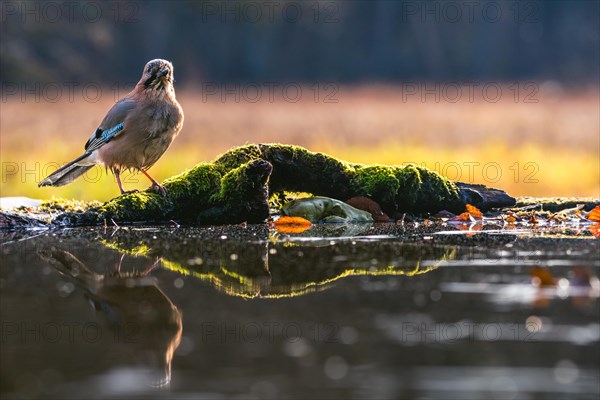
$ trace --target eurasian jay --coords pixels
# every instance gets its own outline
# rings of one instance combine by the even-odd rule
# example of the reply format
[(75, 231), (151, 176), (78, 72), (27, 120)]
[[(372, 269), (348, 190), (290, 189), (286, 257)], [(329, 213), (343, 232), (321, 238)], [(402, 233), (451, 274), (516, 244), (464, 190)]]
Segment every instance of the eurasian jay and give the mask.
[(126, 169), (140, 170), (152, 183), (151, 189), (166, 195), (165, 188), (146, 172), (163, 154), (182, 128), (184, 118), (183, 111), (176, 99), (173, 84), (173, 66), (169, 61), (158, 59), (147, 62), (141, 78), (132, 91), (123, 98), (114, 104), (85, 145), (85, 153), (79, 157), (63, 166), (39, 183), (38, 186), (63, 186), (73, 181), (95, 165), (102, 164), (113, 172), (122, 195), (123, 194), (137, 191), (124, 191), (119, 173)]

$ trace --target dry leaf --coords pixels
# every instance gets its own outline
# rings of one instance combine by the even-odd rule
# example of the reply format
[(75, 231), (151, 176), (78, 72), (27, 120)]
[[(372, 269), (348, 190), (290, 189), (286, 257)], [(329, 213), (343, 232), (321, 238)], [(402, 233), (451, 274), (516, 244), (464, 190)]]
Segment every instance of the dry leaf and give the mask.
[(467, 204), (466, 207), (467, 212), (474, 218), (477, 219), (483, 219), (483, 215), (481, 211), (477, 208), (474, 206), (470, 204)]
[(275, 228), (280, 232), (285, 233), (300, 233), (305, 231), (309, 229), (313, 225), (310, 221), (304, 218), (300, 217), (295, 217), (283, 216), (276, 220), (274, 223)]
[(470, 213), (466, 212), (462, 212), (457, 218), (459, 220), (465, 221), (469, 221), (471, 220), (471, 216)]
[(586, 218), (591, 221), (596, 222), (600, 222), (600, 206), (595, 206), (593, 210), (586, 214)]
[(512, 223), (516, 222), (518, 220), (512, 215), (510, 215), (504, 219), (505, 222)]
[(357, 196), (347, 200), (345, 203), (355, 208), (371, 213), (372, 217), (375, 222), (390, 222), (390, 219), (388, 215), (384, 213), (378, 203), (371, 199), (363, 196)]
[(454, 222), (464, 223), (466, 222), (471, 223), (476, 221), (468, 212), (464, 212), (461, 214), (454, 217), (446, 221), (451, 223)]

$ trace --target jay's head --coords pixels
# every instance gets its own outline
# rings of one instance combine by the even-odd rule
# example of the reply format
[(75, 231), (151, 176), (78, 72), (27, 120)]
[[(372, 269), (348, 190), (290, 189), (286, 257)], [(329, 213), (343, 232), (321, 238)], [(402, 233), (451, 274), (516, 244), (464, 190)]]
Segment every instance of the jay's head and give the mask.
[(139, 83), (144, 89), (149, 90), (163, 91), (164, 90), (172, 90), (174, 78), (173, 77), (173, 65), (168, 61), (161, 59), (155, 59), (150, 61), (145, 65), (143, 73)]

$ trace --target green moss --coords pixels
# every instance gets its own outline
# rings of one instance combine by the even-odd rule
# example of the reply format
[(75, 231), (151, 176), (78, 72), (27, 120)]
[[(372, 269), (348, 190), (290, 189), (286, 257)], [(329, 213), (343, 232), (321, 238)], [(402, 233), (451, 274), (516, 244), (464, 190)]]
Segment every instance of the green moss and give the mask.
[(167, 179), (164, 183), (169, 199), (172, 203), (174, 208), (172, 211), (173, 217), (188, 219), (200, 211), (213, 206), (211, 199), (215, 192), (218, 192), (221, 184), (222, 172), (215, 164), (209, 163), (202, 163), (187, 171), (174, 177)]
[(396, 196), (400, 188), (400, 183), (393, 168), (381, 165), (367, 166), (360, 165), (356, 169), (353, 175), (352, 182), (353, 189), (358, 196), (364, 196), (377, 199), (379, 204), (385, 212), (395, 211), (397, 207), (396, 202)]
[(39, 211), (44, 212), (50, 213), (65, 212), (83, 212), (87, 210), (92, 207), (99, 207), (102, 203), (95, 201), (88, 202), (76, 200), (58, 199), (53, 199), (51, 200), (46, 200), (41, 203), (39, 207)]
[(350, 174), (353, 170), (350, 164), (321, 153), (312, 152), (299, 146), (278, 144), (269, 144), (267, 145), (260, 145), (263, 153), (263, 158), (273, 164), (273, 173), (271, 177), (269, 186), (271, 191), (285, 191), (308, 192), (313, 194), (345, 200), (351, 196)]
[[(452, 182), (433, 171), (415, 165), (395, 166), (353, 164), (342, 161), (321, 153), (315, 153), (301, 147), (278, 144), (261, 145), (264, 160), (271, 162), (274, 170), (269, 183), (271, 192), (288, 191), (308, 192), (315, 195), (330, 197), (344, 201), (353, 196), (368, 196), (378, 203), (386, 213), (421, 211), (435, 211), (443, 209), (457, 208), (460, 199), (458, 190)], [(465, 206), (461, 203), (458, 208)]]
[(254, 144), (250, 144), (228, 150), (227, 152), (217, 157), (213, 162), (216, 165), (224, 171), (228, 171), (236, 168), (250, 161), (262, 158), (262, 153), (260, 147)]
[(290, 201), (302, 198), (312, 197), (313, 195), (310, 193), (304, 192), (282, 191), (277, 192), (270, 192), (269, 203), (270, 208), (275, 209), (281, 209), (284, 205)]
[(185, 221), (193, 221), (199, 212), (212, 206), (211, 196), (219, 190), (222, 174), (219, 168), (213, 164), (203, 163), (163, 182), (168, 194), (166, 198), (159, 194), (149, 190), (142, 192), (126, 194), (111, 200), (103, 205), (99, 210), (100, 218), (112, 218), (116, 221), (162, 221), (175, 218)]
[(163, 182), (168, 194), (166, 198), (150, 191), (121, 196), (106, 203), (97, 209), (90, 208), (83, 212), (71, 212), (63, 224), (69, 224), (74, 220), (83, 223), (97, 223), (108, 217), (124, 222), (166, 221), (173, 219), (182, 222), (208, 224), (238, 223), (243, 221), (262, 222), (268, 215), (269, 193), (288, 192), (304, 192), (344, 201), (355, 196), (367, 196), (379, 203), (383, 210), (391, 216), (398, 212), (433, 212), (444, 209), (457, 212), (464, 208), (465, 198), (454, 183), (434, 172), (416, 165), (394, 166), (353, 164), (341, 161), (325, 154), (312, 152), (299, 146), (278, 144), (251, 144), (232, 149), (218, 157), (211, 163), (203, 163)]
[(272, 170), (271, 164), (263, 160), (255, 160), (246, 163), (226, 173), (221, 180), (221, 186), (220, 191), (216, 193), (211, 197), (211, 201), (216, 204), (223, 204), (228, 219), (233, 218), (242, 218), (243, 220), (256, 222), (264, 220), (268, 215), (268, 195), (267, 182)]
[(418, 196), (418, 190), (422, 182), (419, 169), (413, 163), (408, 165), (394, 168), (394, 173), (399, 183), (399, 187), (396, 196), (397, 207), (401, 210), (409, 210), (413, 208), (417, 202)]
[(243, 197), (247, 190), (243, 187), (250, 184), (253, 188), (253, 182), (249, 182), (246, 169), (246, 164), (243, 165), (229, 171), (221, 180), (221, 190), (213, 195), (212, 201), (217, 202), (223, 201), (228, 202), (238, 202), (243, 201)]
[(84, 215), (87, 217), (84, 224), (89, 225), (97, 224), (97, 211), (103, 204), (95, 200), (89, 202), (74, 200), (60, 199), (52, 198), (54, 199), (43, 201), (37, 208), (20, 208), (15, 211), (19, 214), (23, 214), (35, 217), (46, 222), (53, 222), (58, 221), (59, 224), (66, 225), (79, 225), (80, 217)]
[(207, 163), (202, 163), (187, 171), (166, 180), (163, 183), (170, 197), (175, 201), (180, 201), (186, 197), (202, 195), (214, 190), (215, 187), (218, 187), (222, 174), (218, 167), (213, 164)]
[[(412, 164), (399, 167), (394, 167), (394, 172), (399, 182), (399, 188), (396, 198), (398, 209), (404, 211), (428, 212), (436, 210), (447, 209), (456, 209), (457, 203), (461, 203), (460, 198), (460, 194), (454, 183), (435, 172), (423, 167)], [(465, 206), (462, 203), (459, 207)]]
[(161, 195), (153, 192), (145, 191), (143, 192), (131, 193), (120, 196), (105, 203), (99, 210), (99, 218), (111, 218), (117, 221), (123, 221), (127, 222), (134, 221), (157, 221), (164, 220), (167, 213), (171, 207), (171, 203)]
[(415, 204), (415, 210), (422, 212), (433, 210), (439, 210), (445, 208), (453, 208), (454, 204), (460, 201), (459, 192), (455, 184), (436, 172), (429, 170), (425, 167), (417, 166), (421, 180), (420, 185), (416, 192), (417, 200)]

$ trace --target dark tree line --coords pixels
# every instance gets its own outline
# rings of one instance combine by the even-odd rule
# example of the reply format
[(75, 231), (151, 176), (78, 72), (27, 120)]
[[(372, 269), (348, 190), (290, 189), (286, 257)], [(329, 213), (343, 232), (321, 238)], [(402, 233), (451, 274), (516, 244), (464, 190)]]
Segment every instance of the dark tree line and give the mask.
[(219, 82), (318, 81), (357, 82), (422, 80), (449, 81), (554, 79), (567, 84), (597, 84), (599, 80), (600, 10), (598, 1), (385, 1), (352, 0), (332, 1), (249, 0), (245, 1), (64, 1), (27, 2), (2, 0), (0, 79), (4, 82), (93, 81), (106, 83), (129, 82), (139, 74), (145, 61), (158, 57), (174, 60), (178, 80), (185, 82), (215, 81)]

